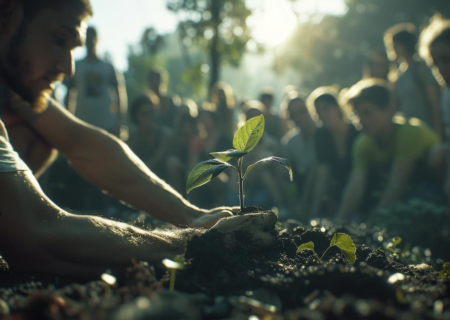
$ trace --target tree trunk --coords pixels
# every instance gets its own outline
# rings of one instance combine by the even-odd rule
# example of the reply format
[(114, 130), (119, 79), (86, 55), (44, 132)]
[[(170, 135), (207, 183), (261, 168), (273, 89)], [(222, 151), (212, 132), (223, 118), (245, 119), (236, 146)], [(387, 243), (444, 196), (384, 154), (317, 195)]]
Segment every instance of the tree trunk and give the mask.
[(211, 11), (214, 31), (214, 35), (212, 39), (211, 39), (209, 56), (210, 54), (210, 71), (209, 88), (210, 91), (216, 82), (220, 80), (220, 71), (221, 57), (218, 48), (219, 42), (220, 40), (218, 32), (220, 23), (220, 13), (221, 5), (222, 1), (216, 0), (211, 2)]

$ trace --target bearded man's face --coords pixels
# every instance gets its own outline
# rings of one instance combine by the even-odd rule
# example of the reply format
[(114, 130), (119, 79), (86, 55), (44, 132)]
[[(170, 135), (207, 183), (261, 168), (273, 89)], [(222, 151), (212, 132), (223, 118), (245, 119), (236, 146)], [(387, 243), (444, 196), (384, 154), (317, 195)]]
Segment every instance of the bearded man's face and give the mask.
[(55, 82), (61, 81), (64, 75), (73, 76), (74, 66), (72, 54), (73, 49), (81, 45), (85, 32), (85, 24), (69, 9), (65, 10), (43, 9), (30, 21), (22, 21), (9, 36), (3, 39), (2, 49), (0, 53), (0, 74), (5, 84), (27, 101), (31, 103), (34, 109), (39, 110), (45, 107), (48, 95), (54, 90)]

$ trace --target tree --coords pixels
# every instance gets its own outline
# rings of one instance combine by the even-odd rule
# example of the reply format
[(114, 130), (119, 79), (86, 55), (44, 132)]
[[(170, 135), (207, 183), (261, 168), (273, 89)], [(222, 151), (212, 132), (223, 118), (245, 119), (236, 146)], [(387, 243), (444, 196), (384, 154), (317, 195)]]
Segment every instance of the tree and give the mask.
[[(292, 67), (302, 75), (303, 86), (312, 90), (318, 86), (336, 84), (343, 88), (352, 85), (362, 77), (362, 68), (365, 60), (371, 51), (383, 49), (383, 35), (386, 29), (400, 22), (411, 22), (420, 27), (438, 10), (445, 16), (450, 16), (450, 7), (447, 0), (345, 0), (349, 10), (342, 16), (311, 16), (299, 25), (295, 33), (287, 44), (279, 52), (275, 62), (276, 69), (281, 72), (288, 67)], [(295, 2), (300, 0), (290, 0)]]
[[(211, 88), (216, 82), (220, 80), (220, 72), (222, 64), (229, 64), (234, 66), (238, 66), (246, 47), (247, 42), (250, 38), (250, 32), (247, 27), (246, 19), (252, 12), (245, 6), (245, 0), (168, 0), (167, 6), (169, 10), (179, 15), (180, 19), (179, 26), (180, 40), (184, 46), (189, 47), (193, 45), (200, 47), (209, 58), (209, 88)], [(185, 60), (189, 69), (187, 72), (193, 73), (192, 68), (199, 69), (199, 65), (189, 65), (189, 60)], [(202, 71), (207, 71), (204, 67)]]

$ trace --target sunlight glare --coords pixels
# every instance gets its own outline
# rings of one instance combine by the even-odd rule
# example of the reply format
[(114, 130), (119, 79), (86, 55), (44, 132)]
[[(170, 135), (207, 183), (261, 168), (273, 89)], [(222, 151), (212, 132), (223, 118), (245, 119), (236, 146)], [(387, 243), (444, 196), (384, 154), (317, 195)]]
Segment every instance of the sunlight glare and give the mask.
[(278, 0), (264, 0), (263, 4), (260, 8), (256, 8), (253, 14), (248, 18), (247, 22), (252, 31), (252, 35), (256, 41), (265, 45), (272, 47), (278, 46), (287, 40), (292, 33), (296, 25), (296, 17), (286, 2)]

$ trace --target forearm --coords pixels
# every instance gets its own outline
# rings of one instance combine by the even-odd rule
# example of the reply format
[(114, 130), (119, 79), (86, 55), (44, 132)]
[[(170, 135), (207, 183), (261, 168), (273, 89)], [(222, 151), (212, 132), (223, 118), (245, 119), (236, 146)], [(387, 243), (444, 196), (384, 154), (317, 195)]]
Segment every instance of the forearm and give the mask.
[(73, 215), (63, 211), (55, 205), (42, 193), (36, 181), (30, 173), (0, 173), (0, 187), (9, 186), (2, 189), (4, 197), (0, 205), (0, 249), (13, 271), (34, 272), (43, 272), (66, 276), (91, 276), (103, 271), (107, 268), (124, 266), (130, 264), (131, 259), (158, 262), (165, 258), (170, 258), (177, 254), (183, 253), (187, 239), (193, 235), (203, 232), (190, 229), (175, 231), (159, 232), (155, 231), (149, 232), (129, 225), (97, 217)]
[(60, 108), (53, 106), (42, 115), (29, 124), (42, 135), (48, 143), (57, 149), (68, 158), (76, 171), (91, 183), (115, 197), (140, 210), (144, 211), (161, 220), (178, 225), (187, 225), (190, 211), (200, 210), (190, 204), (168, 185), (151, 172), (123, 142), (111, 135), (101, 130), (83, 123)]
[(92, 216), (79, 216), (68, 214), (60, 214), (58, 218), (42, 223), (44, 231), (41, 235), (39, 242), (45, 253), (52, 257), (55, 262), (63, 264), (76, 264), (81, 262), (86, 266), (102, 268), (117, 267), (129, 265), (132, 259), (146, 261), (150, 263), (158, 263), (165, 258), (172, 258), (176, 255), (184, 253), (187, 239), (193, 235), (203, 233), (201, 231), (190, 229), (170, 231), (146, 231), (126, 224)]
[(83, 150), (65, 153), (76, 171), (90, 182), (115, 197), (124, 201), (137, 209), (144, 211), (161, 220), (177, 225), (189, 225), (188, 212), (189, 208), (195, 208), (179, 194), (147, 168), (127, 146), (116, 138), (102, 133), (93, 131), (88, 133), (86, 143), (79, 147)]

